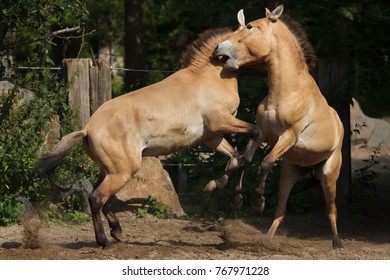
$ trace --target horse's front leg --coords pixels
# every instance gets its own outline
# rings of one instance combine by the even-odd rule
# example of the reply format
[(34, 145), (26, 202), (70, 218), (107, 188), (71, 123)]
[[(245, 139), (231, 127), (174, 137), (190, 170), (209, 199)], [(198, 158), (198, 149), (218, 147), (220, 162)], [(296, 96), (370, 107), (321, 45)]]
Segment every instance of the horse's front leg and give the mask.
[(210, 132), (222, 134), (249, 134), (250, 139), (247, 145), (246, 149), (241, 157), (240, 156), (239, 164), (232, 169), (236, 169), (246, 164), (251, 162), (253, 157), (254, 153), (258, 147), (262, 140), (262, 134), (260, 128), (257, 126), (241, 120), (236, 118), (232, 115), (228, 113), (222, 114), (214, 113), (216, 114), (211, 114), (210, 113), (211, 117), (206, 116), (205, 119), (206, 125)]
[(282, 157), (289, 149), (295, 145), (296, 141), (295, 133), (292, 129), (288, 129), (280, 136), (277, 142), (268, 155), (262, 160), (260, 168), (260, 178), (258, 187), (255, 190), (255, 195), (254, 200), (252, 205), (253, 209), (257, 212), (262, 212), (265, 206), (265, 198), (264, 196), (266, 179), (268, 175), (276, 161)]
[[(242, 202), (242, 197), (241, 193), (242, 189), (242, 181), (243, 171), (246, 164), (250, 163), (253, 157), (254, 153), (262, 140), (262, 134), (259, 127), (236, 118), (230, 114), (217, 114), (212, 116), (212, 118), (206, 118), (206, 122), (208, 129), (212, 132), (220, 133), (237, 134), (247, 134), (250, 136), (250, 140), (247, 145), (246, 149), (242, 156), (233, 160), (228, 163), (225, 174), (222, 178), (228, 179), (234, 171), (240, 168), (240, 175), (237, 183), (234, 189), (234, 196), (232, 204), (233, 208), (241, 208), (243, 203)], [(214, 186), (210, 184), (211, 188)], [(228, 144), (226, 141), (223, 143)]]
[(239, 154), (236, 149), (233, 148), (222, 135), (204, 142), (204, 144), (217, 152), (224, 154), (230, 158), (227, 164), (225, 169), (225, 173), (222, 177), (218, 179), (212, 180), (208, 183), (204, 189), (205, 192), (210, 192), (216, 189), (221, 189), (225, 187), (228, 183), (232, 174), (239, 166)]

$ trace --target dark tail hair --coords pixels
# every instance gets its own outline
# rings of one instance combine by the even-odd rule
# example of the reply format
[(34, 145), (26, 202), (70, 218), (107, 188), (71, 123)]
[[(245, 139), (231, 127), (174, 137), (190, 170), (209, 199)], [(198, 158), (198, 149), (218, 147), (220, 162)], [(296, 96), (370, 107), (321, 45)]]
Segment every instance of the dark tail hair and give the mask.
[(87, 136), (87, 131), (80, 131), (74, 132), (63, 137), (54, 150), (50, 153), (40, 158), (35, 166), (34, 171), (43, 177), (45, 175), (50, 176), (60, 164), (64, 159), (74, 145), (83, 138)]

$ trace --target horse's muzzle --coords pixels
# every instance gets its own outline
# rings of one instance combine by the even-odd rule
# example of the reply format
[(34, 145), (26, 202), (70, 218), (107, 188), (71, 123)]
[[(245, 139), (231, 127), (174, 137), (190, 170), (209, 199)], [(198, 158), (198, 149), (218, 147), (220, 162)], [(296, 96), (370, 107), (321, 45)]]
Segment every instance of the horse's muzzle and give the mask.
[(230, 70), (235, 70), (239, 69), (235, 55), (235, 54), (232, 43), (229, 41), (224, 41), (215, 47), (215, 48), (212, 55), (212, 59), (216, 59), (221, 62), (224, 62), (224, 67)]

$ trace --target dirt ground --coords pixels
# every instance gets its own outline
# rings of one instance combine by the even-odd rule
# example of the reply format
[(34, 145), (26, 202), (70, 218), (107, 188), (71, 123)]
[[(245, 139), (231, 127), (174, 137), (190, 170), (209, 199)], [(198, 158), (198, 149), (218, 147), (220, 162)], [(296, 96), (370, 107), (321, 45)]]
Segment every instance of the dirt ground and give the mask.
[[(339, 232), (345, 248), (336, 250), (332, 249), (329, 225), (323, 209), (315, 209), (303, 215), (288, 215), (280, 227), (273, 241), (271, 243), (264, 237), (272, 220), (267, 217), (210, 220), (197, 218), (179, 219), (158, 219), (152, 216), (138, 218), (131, 212), (117, 213), (123, 228), (124, 243), (115, 243), (111, 250), (103, 250), (95, 245), (94, 234), (91, 221), (75, 225), (61, 225), (51, 222), (43, 223), (35, 240), (31, 236), (32, 232), (25, 232), (22, 225), (0, 228), (0, 259), (50, 259), (193, 259), (304, 259), (369, 260), (390, 259), (390, 234), (389, 157), (383, 154), (384, 158), (379, 168), (383, 176), (379, 177), (380, 185), (377, 196), (368, 198), (365, 211), (355, 215), (347, 208), (339, 208)], [(368, 151), (359, 151), (355, 164), (360, 164), (361, 158), (366, 158)], [(30, 243), (35, 241), (36, 249), (24, 249)]]

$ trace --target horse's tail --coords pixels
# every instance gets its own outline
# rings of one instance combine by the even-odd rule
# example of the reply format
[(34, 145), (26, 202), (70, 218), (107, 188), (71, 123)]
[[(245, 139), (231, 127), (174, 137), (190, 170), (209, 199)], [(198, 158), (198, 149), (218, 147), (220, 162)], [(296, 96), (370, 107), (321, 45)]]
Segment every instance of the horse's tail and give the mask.
[(78, 142), (83, 138), (87, 136), (87, 132), (83, 130), (77, 131), (64, 136), (52, 152), (40, 158), (34, 168), (35, 172), (42, 176), (46, 175), (50, 176), (61, 163), (74, 145)]

